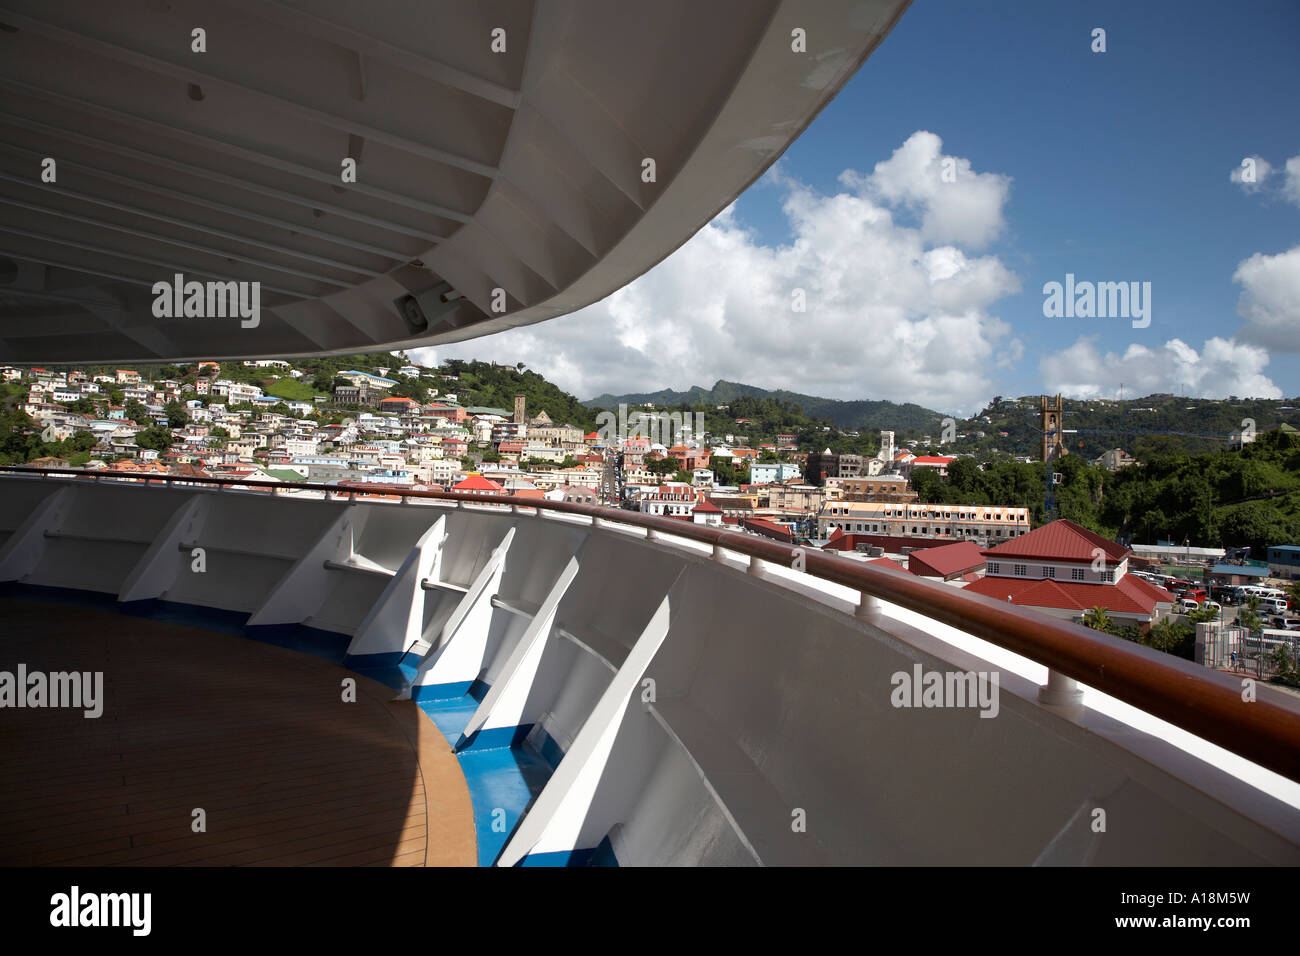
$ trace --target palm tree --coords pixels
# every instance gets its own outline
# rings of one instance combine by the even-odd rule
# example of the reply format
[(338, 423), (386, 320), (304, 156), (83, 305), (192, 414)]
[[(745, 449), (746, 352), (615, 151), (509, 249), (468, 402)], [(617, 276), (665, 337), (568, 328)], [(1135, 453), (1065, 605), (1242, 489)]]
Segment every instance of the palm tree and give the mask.
[(1114, 625), (1107, 612), (1107, 607), (1095, 606), (1084, 613), (1082, 621), (1085, 627), (1108, 633), (1113, 631)]
[(1262, 629), (1263, 621), (1257, 610), (1258, 606), (1258, 600), (1252, 597), (1247, 599), (1246, 603), (1238, 613), (1237, 621), (1238, 625), (1253, 633)]

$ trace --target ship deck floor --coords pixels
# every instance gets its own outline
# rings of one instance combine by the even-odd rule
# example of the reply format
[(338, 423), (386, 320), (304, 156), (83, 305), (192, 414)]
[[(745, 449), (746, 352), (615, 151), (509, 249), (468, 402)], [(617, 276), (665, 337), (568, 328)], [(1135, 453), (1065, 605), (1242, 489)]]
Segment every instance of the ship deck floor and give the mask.
[[(249, 639), (102, 610), (0, 597), (0, 671), (97, 671), (103, 674), (103, 714), (93, 719), (74, 709), (0, 707), (0, 864), (81, 866), (260, 865), (475, 865), (475, 829), (468, 789), (458, 763), (436, 726), (411, 701), (393, 701), (392, 689), (323, 660)], [(344, 702), (343, 680), (356, 680), (355, 702)]]

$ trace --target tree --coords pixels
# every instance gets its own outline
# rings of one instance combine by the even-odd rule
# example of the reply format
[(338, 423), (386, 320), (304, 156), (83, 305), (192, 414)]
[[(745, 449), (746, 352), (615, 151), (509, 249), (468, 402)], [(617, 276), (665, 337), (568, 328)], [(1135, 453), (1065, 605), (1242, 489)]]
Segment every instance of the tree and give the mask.
[(168, 425), (173, 428), (181, 428), (189, 422), (189, 416), (185, 406), (181, 403), (177, 401), (173, 401), (167, 403), (164, 409), (168, 421)]
[(81, 414), (96, 414), (96, 407), (93, 401), (86, 397), (82, 397), (73, 402), (65, 404), (65, 406), (69, 412)]
[(1249, 631), (1256, 634), (1262, 629), (1263, 620), (1258, 611), (1258, 599), (1251, 597), (1244, 604), (1238, 614), (1237, 621), (1238, 625), (1245, 628)]
[(1154, 649), (1189, 659), (1194, 657), (1195, 629), (1186, 623), (1177, 619), (1171, 615), (1163, 618), (1152, 627), (1146, 640), (1142, 642)]
[(421, 404), (428, 402), (428, 388), (415, 379), (402, 378), (398, 383), (390, 389), (390, 397), (402, 397), (409, 398)]
[(654, 459), (647, 460), (645, 464), (646, 469), (656, 476), (665, 476), (673, 474), (680, 470), (682, 464), (678, 459), (669, 457)]
[(1084, 613), (1082, 622), (1086, 627), (1108, 633), (1112, 632), (1115, 626), (1108, 614), (1107, 607), (1094, 606)]
[(132, 399), (125, 405), (125, 414), (128, 419), (138, 424), (148, 424), (151, 420), (146, 408), (137, 400)]
[(135, 444), (141, 448), (163, 451), (170, 447), (173, 442), (173, 438), (169, 429), (153, 426), (136, 433), (135, 438)]
[(739, 484), (736, 465), (728, 458), (712, 458), (711, 465), (717, 482), (721, 485), (734, 485)]
[(1300, 686), (1300, 671), (1294, 653), (1281, 644), (1272, 651), (1271, 662), (1275, 673), (1274, 680), (1278, 682), (1292, 686)]
[(910, 482), (913, 490), (917, 493), (919, 503), (937, 503), (943, 500), (942, 480), (939, 476), (937, 470), (932, 468), (917, 468), (912, 471)]

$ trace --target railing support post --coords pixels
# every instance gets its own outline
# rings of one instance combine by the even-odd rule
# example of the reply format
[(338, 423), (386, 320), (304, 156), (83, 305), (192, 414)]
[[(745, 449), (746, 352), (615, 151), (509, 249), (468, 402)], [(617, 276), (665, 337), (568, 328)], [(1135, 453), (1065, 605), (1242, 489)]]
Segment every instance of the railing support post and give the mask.
[(865, 592), (860, 592), (860, 599), (855, 612), (855, 617), (861, 620), (874, 620), (879, 617), (882, 607), (880, 601), (876, 597)]
[(1038, 697), (1039, 702), (1046, 706), (1075, 709), (1082, 707), (1083, 692), (1078, 686), (1076, 681), (1057, 671), (1049, 669), (1047, 684), (1040, 686)]
[(764, 561), (756, 556), (750, 556), (747, 572), (748, 574), (758, 578), (765, 577)]

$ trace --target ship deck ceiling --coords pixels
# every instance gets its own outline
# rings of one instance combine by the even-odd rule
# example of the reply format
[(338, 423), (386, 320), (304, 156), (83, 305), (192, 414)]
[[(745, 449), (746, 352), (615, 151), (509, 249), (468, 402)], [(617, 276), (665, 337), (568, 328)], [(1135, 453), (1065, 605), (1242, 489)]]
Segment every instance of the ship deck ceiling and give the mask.
[[(6, 709), (0, 727), (0, 865), (273, 865), (422, 866), (475, 864), (475, 831), (467, 785), (445, 739), (411, 701), (393, 701), (391, 689), (315, 657), (239, 637), (106, 611), (6, 597), (0, 600), (0, 666), (11, 671), (20, 660), (30, 671), (103, 671), (106, 706), (98, 719), (86, 719), (80, 709)], [(343, 678), (356, 679), (356, 703), (343, 703)], [(196, 808), (206, 813), (206, 832), (192, 832)]]
[[(68, 363), (280, 357), (407, 348), (462, 340), (563, 315), (605, 298), (672, 253), (767, 169), (852, 76), (898, 20), (910, 0), (666, 0), (640, 5), (597, 0), (349, 3), (342, 0), (183, 0), (149, 4), (89, 4), (81, 0), (5, 0), (0, 22), (0, 362)], [(183, 281), (260, 283), (259, 318), (155, 314), (155, 285)], [(806, 31), (807, 51), (791, 50), (795, 30)]]

